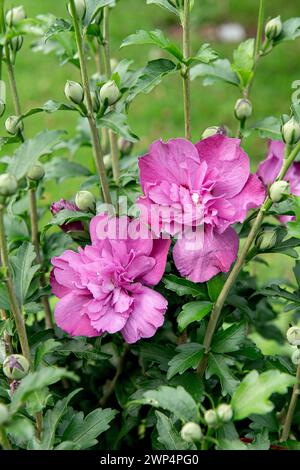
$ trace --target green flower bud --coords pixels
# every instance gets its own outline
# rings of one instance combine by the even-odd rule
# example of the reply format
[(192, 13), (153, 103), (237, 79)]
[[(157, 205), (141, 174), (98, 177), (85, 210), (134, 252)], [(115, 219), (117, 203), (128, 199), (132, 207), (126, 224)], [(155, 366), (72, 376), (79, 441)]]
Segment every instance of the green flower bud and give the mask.
[(28, 360), (23, 356), (18, 354), (14, 354), (9, 356), (8, 356), (5, 360), (3, 364), (3, 371), (6, 376), (10, 379), (17, 380), (19, 380), (23, 378), (28, 374), (30, 366)]
[(32, 166), (28, 172), (27, 174), (27, 178), (33, 181), (39, 181), (43, 179), (45, 174), (45, 171), (42, 165), (38, 164)]
[(202, 134), (201, 138), (204, 139), (212, 136), (219, 133), (219, 127), (217, 126), (212, 126), (207, 128), (206, 128)]
[(120, 97), (121, 95), (120, 91), (117, 85), (114, 80), (110, 80), (103, 85), (100, 90), (100, 98), (101, 102), (105, 103), (108, 105), (112, 105), (116, 103)]
[(7, 173), (5, 173), (0, 175), (0, 195), (3, 196), (9, 196), (13, 195), (17, 191), (18, 185), (17, 181), (14, 175)]
[(2, 117), (5, 112), (6, 107), (6, 103), (1, 99), (0, 100), (0, 117)]
[(5, 127), (8, 133), (12, 135), (16, 135), (22, 132), (23, 132), (24, 127), (23, 123), (18, 116), (10, 116), (6, 119), (5, 123)]
[(297, 143), (299, 141), (300, 137), (300, 126), (299, 124), (293, 116), (292, 118), (288, 120), (285, 124), (282, 125), (281, 130), (282, 136), (285, 143), (289, 145), (293, 145)]
[(279, 202), (283, 199), (290, 194), (290, 187), (288, 182), (284, 180), (280, 180), (273, 183), (270, 188), (269, 193), (271, 200), (275, 203)]
[(111, 58), (110, 61), (111, 70), (114, 71), (115, 68), (117, 67), (118, 63), (117, 59), (113, 58)]
[(106, 154), (103, 158), (104, 165), (107, 170), (111, 169), (112, 167), (112, 163), (111, 156), (110, 154)]
[(92, 103), (93, 107), (93, 111), (96, 113), (98, 113), (100, 108), (100, 104), (99, 97), (97, 91), (92, 91), (94, 92), (91, 92)]
[(289, 328), (286, 335), (288, 342), (292, 345), (296, 346), (300, 345), (300, 328), (296, 326), (294, 326)]
[(272, 40), (276, 38), (281, 34), (283, 26), (282, 25), (281, 17), (279, 16), (277, 16), (266, 23), (265, 30), (265, 35), (268, 39)]
[[(85, 16), (86, 12), (86, 1), (84, 0), (74, 0), (75, 7), (77, 15), (77, 17), (81, 20), (83, 20)], [(72, 16), (72, 13), (70, 3), (68, 5), (68, 10), (70, 15)]]
[(80, 83), (79, 83), (67, 80), (64, 91), (67, 99), (77, 105), (79, 105), (83, 102), (84, 98), (84, 92), (83, 88)]
[(298, 365), (300, 364), (300, 350), (298, 349), (296, 349), (293, 353), (291, 358), (293, 363), (293, 364)]
[(123, 155), (129, 155), (131, 152), (133, 148), (134, 143), (127, 140), (124, 138), (120, 137), (118, 140), (118, 146), (119, 150), (122, 154)]
[(264, 228), (258, 235), (255, 241), (255, 244), (257, 248), (261, 250), (265, 250), (273, 248), (276, 244), (277, 238), (277, 229), (275, 228)]
[(10, 42), (10, 44), (12, 51), (16, 53), (17, 52), (20, 50), (23, 44), (23, 36), (17, 36), (13, 38), (12, 38)]
[(187, 442), (191, 442), (200, 441), (202, 438), (202, 432), (200, 427), (197, 423), (191, 422), (187, 422), (182, 428), (180, 433), (183, 440)]
[(10, 27), (17, 25), (19, 22), (26, 18), (26, 14), (25, 10), (23, 6), (17, 6), (19, 7), (15, 7), (7, 11), (5, 19), (6, 19), (6, 24)]
[(218, 416), (215, 410), (211, 409), (210, 409), (206, 411), (204, 415), (204, 419), (208, 426), (213, 427), (217, 425), (218, 421)]
[(233, 411), (231, 406), (227, 404), (220, 404), (217, 408), (217, 413), (218, 417), (221, 421), (225, 423), (231, 421), (231, 420), (233, 416)]
[(96, 201), (95, 197), (91, 192), (87, 191), (79, 191), (76, 195), (75, 199), (75, 203), (78, 208), (82, 211), (94, 211), (96, 206)]
[(235, 116), (238, 120), (243, 120), (251, 116), (252, 112), (252, 105), (250, 101), (247, 99), (243, 98), (237, 100), (234, 110)]
[(9, 413), (8, 408), (5, 404), (1, 403), (0, 404), (0, 426), (1, 426), (7, 422), (9, 418)]

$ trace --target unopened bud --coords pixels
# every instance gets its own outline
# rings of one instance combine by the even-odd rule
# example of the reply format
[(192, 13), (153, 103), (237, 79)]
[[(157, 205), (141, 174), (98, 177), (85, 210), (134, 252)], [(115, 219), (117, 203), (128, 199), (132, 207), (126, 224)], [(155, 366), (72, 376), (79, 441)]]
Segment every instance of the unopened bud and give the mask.
[(300, 364), (300, 350), (298, 349), (296, 349), (293, 353), (291, 358), (293, 363), (293, 364), (298, 365)]
[(112, 161), (111, 156), (110, 154), (106, 154), (103, 158), (104, 165), (107, 170), (111, 169), (112, 167)]
[(281, 34), (283, 26), (282, 24), (281, 17), (279, 16), (277, 16), (266, 23), (265, 30), (265, 35), (268, 39), (272, 40), (275, 39)]
[(91, 192), (87, 191), (79, 191), (76, 195), (75, 199), (75, 203), (78, 208), (82, 211), (94, 211), (96, 206), (96, 201), (95, 197)]
[(10, 196), (14, 194), (17, 190), (18, 184), (16, 179), (14, 175), (7, 173), (5, 173), (0, 175), (0, 195), (3, 196)]
[(16, 53), (17, 52), (20, 50), (23, 44), (23, 36), (17, 36), (13, 38), (12, 38), (10, 42), (10, 44), (12, 51)]
[(14, 354), (9, 356), (8, 356), (5, 360), (3, 364), (3, 371), (6, 376), (10, 379), (17, 380), (19, 380), (23, 378), (28, 374), (30, 366), (28, 360), (23, 356), (18, 354)]
[(116, 103), (120, 97), (121, 95), (120, 91), (117, 85), (114, 80), (110, 80), (103, 85), (100, 90), (100, 98), (101, 102), (105, 103), (108, 105), (112, 105)]
[(33, 166), (32, 166), (28, 172), (27, 174), (27, 178), (33, 181), (39, 181), (43, 179), (45, 174), (45, 171), (42, 165), (37, 164)]
[(204, 415), (204, 419), (208, 426), (212, 427), (216, 425), (218, 422), (218, 417), (216, 411), (212, 409), (210, 409), (206, 411)]
[(212, 136), (219, 133), (219, 127), (217, 126), (212, 126), (207, 128), (206, 128), (202, 134), (201, 138), (204, 139)]
[(100, 104), (99, 97), (97, 91), (93, 91), (92, 93), (91, 91), (91, 97), (92, 101), (93, 111), (97, 114), (100, 108)]
[(182, 428), (180, 433), (183, 440), (187, 442), (191, 442), (200, 441), (202, 438), (202, 432), (200, 427), (197, 423), (191, 422), (187, 422)]
[(231, 421), (231, 420), (233, 416), (233, 411), (231, 406), (227, 404), (220, 404), (217, 408), (217, 413), (218, 417), (221, 421), (225, 423)]
[(5, 19), (6, 19), (6, 24), (10, 27), (17, 25), (19, 22), (26, 18), (26, 14), (25, 10), (23, 6), (17, 6), (7, 11)]
[(234, 111), (235, 115), (238, 120), (242, 120), (246, 119), (251, 116), (252, 112), (252, 106), (251, 102), (248, 99), (244, 98), (240, 98), (242, 99), (238, 99), (235, 105)]
[(114, 71), (115, 68), (117, 67), (118, 63), (117, 59), (113, 58), (111, 58), (110, 61), (111, 70)]
[(8, 408), (5, 404), (1, 403), (0, 404), (0, 427), (8, 421), (9, 417), (9, 413)]
[(288, 120), (285, 124), (282, 125), (281, 130), (282, 136), (285, 143), (289, 145), (293, 145), (297, 143), (299, 141), (300, 137), (300, 126), (299, 124), (293, 116), (292, 118)]
[(18, 116), (10, 116), (6, 119), (5, 123), (5, 127), (8, 133), (12, 135), (16, 135), (22, 132), (24, 128), (23, 123)]
[(64, 92), (67, 99), (75, 104), (79, 105), (83, 102), (84, 98), (84, 92), (83, 88), (80, 83), (68, 80), (66, 83)]
[(295, 345), (300, 345), (300, 328), (296, 326), (294, 326), (289, 328), (286, 335), (288, 342), (292, 345), (297, 346)]
[(133, 148), (134, 143), (127, 140), (124, 138), (120, 137), (118, 140), (118, 145), (119, 151), (123, 154), (121, 155), (125, 155), (125, 156), (130, 154)]
[[(85, 16), (86, 12), (86, 1), (84, 0), (74, 0), (75, 8), (77, 16), (80, 20), (83, 20)], [(72, 16), (72, 12), (71, 7), (69, 2), (68, 6), (68, 10), (70, 15)]]
[(265, 250), (273, 248), (276, 244), (277, 240), (277, 232), (276, 228), (264, 228), (258, 235), (255, 241), (255, 244), (257, 248), (261, 250)]
[(279, 202), (290, 194), (290, 189), (289, 182), (288, 182), (284, 180), (280, 180), (273, 183), (270, 188), (269, 193), (271, 200), (275, 203)]
[(2, 117), (5, 112), (6, 107), (6, 103), (1, 99), (0, 100), (0, 117)]

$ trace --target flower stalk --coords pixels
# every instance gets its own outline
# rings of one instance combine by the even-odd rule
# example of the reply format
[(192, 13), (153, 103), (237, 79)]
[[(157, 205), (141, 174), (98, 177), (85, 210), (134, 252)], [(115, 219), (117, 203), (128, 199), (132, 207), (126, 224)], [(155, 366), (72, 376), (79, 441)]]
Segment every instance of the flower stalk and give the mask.
[(84, 51), (82, 34), (80, 28), (75, 5), (74, 0), (70, 0), (70, 5), (78, 52), (82, 82), (85, 93), (87, 105), (87, 116), (91, 132), (95, 163), (100, 181), (104, 200), (107, 203), (111, 203), (111, 199), (103, 159), (103, 152), (101, 144), (94, 114), (87, 68)]
[[(185, 137), (187, 140), (191, 140), (191, 97), (190, 74), (190, 69), (188, 64), (184, 64), (182, 68), (183, 90), (184, 111), (185, 127)], [(189, 59), (191, 50), (190, 41), (190, 0), (185, 0), (184, 3), (183, 20), (182, 24), (183, 32), (183, 52), (184, 60), (186, 61)]]
[(288, 440), (290, 433), (292, 423), (294, 414), (298, 400), (300, 392), (300, 362), (297, 367), (296, 378), (296, 382), (293, 388), (291, 399), (290, 401), (288, 410), (284, 424), (280, 441), (281, 442)]
[[(255, 219), (249, 234), (244, 244), (240, 254), (221, 291), (217, 300), (214, 305), (208, 324), (204, 339), (204, 345), (205, 351), (203, 356), (198, 365), (197, 372), (202, 377), (205, 372), (208, 360), (209, 353), (213, 337), (215, 331), (225, 302), (246, 260), (249, 251), (258, 233), (265, 216), (271, 207), (273, 203), (269, 196), (267, 196)], [(300, 150), (300, 143), (298, 143), (290, 153), (288, 157), (284, 161), (280, 172), (276, 180), (282, 180), (295, 159)]]
[(126, 360), (129, 350), (129, 345), (125, 343), (125, 347), (123, 353), (120, 358), (118, 363), (117, 366), (115, 374), (113, 378), (107, 385), (107, 386), (99, 403), (100, 403), (101, 407), (105, 407), (109, 399), (114, 392), (115, 389), (119, 378), (123, 371)]

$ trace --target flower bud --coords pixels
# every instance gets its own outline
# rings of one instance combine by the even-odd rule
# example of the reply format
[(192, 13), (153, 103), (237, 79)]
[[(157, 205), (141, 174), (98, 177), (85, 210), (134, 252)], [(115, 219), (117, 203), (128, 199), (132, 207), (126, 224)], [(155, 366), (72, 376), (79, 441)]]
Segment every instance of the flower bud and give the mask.
[(212, 136), (219, 133), (219, 127), (217, 126), (212, 126), (207, 128), (206, 128), (202, 134), (201, 138), (204, 139)]
[(22, 132), (24, 128), (23, 123), (18, 116), (10, 116), (6, 119), (5, 123), (5, 127), (8, 133), (12, 135), (16, 135)]
[(83, 88), (80, 83), (68, 80), (66, 83), (64, 91), (65, 93), (66, 98), (70, 101), (78, 105), (82, 103), (84, 99), (84, 92)]
[(1, 99), (0, 100), (0, 117), (2, 117), (5, 112), (6, 107), (6, 103)]
[(20, 380), (12, 380), (14, 381), (10, 382), (10, 395), (11, 399), (14, 393), (15, 393), (19, 386), (20, 386), (21, 382)]
[(106, 154), (103, 158), (104, 165), (107, 170), (111, 169), (112, 167), (112, 163), (111, 156), (110, 154)]
[(275, 203), (280, 202), (284, 197), (289, 195), (290, 193), (290, 189), (289, 182), (288, 182), (284, 180), (280, 180), (273, 183), (270, 188), (269, 193), (271, 200)]
[(129, 155), (131, 152), (133, 148), (134, 143), (127, 140), (124, 138), (120, 137), (118, 140), (118, 146), (119, 150), (122, 154), (123, 155)]
[(288, 342), (292, 345), (297, 346), (295, 345), (300, 345), (300, 328), (296, 326), (294, 326), (289, 328), (286, 335)]
[(27, 178), (33, 181), (39, 181), (43, 179), (45, 174), (45, 171), (42, 165), (37, 164), (33, 166), (32, 166), (28, 172), (27, 174)]
[(15, 7), (7, 11), (5, 19), (6, 19), (6, 24), (10, 27), (17, 25), (20, 21), (26, 18), (26, 14), (25, 10), (23, 6), (17, 6), (19, 7)]
[(87, 191), (78, 191), (75, 198), (75, 203), (78, 208), (82, 211), (94, 211), (96, 206), (96, 201), (95, 197), (91, 192)]
[(100, 100), (108, 105), (112, 105), (116, 103), (120, 97), (121, 95), (120, 91), (117, 85), (114, 80), (110, 80), (103, 85), (100, 90)]
[(93, 91), (92, 93), (91, 91), (91, 97), (92, 101), (93, 111), (96, 113), (98, 113), (100, 108), (100, 104), (99, 97), (97, 91)]
[(283, 26), (282, 25), (281, 17), (279, 16), (276, 17), (270, 20), (266, 23), (265, 30), (265, 36), (269, 39), (271, 40), (275, 39), (281, 34)]
[(19, 380), (23, 378), (28, 374), (29, 370), (29, 363), (27, 359), (23, 356), (18, 354), (15, 354), (8, 356), (5, 360), (3, 364), (3, 371), (6, 376), (10, 379), (17, 380)]
[(258, 235), (255, 241), (255, 244), (257, 248), (261, 250), (265, 250), (273, 248), (276, 244), (277, 238), (277, 232), (276, 228), (264, 228)]
[(293, 353), (291, 358), (293, 363), (293, 364), (298, 365), (300, 364), (300, 350), (298, 349), (296, 349)]
[(18, 184), (16, 179), (14, 175), (7, 173), (5, 173), (0, 175), (0, 195), (3, 196), (10, 196), (14, 194), (17, 190)]
[[(86, 12), (86, 1), (84, 0), (74, 0), (75, 7), (77, 15), (77, 17), (81, 20), (83, 20), (85, 16)], [(70, 15), (72, 16), (72, 13), (70, 3), (68, 5), (68, 10)]]
[(220, 404), (217, 408), (217, 413), (218, 417), (221, 421), (225, 423), (231, 421), (231, 420), (233, 416), (233, 411), (231, 406), (227, 404)]
[(17, 36), (13, 38), (12, 38), (10, 42), (10, 44), (12, 51), (16, 53), (17, 52), (20, 50), (23, 44), (23, 36)]
[(243, 120), (251, 116), (252, 112), (252, 105), (250, 101), (247, 99), (243, 98), (237, 100), (234, 110), (235, 116), (238, 120)]
[(182, 428), (180, 433), (181, 437), (184, 441), (189, 442), (200, 441), (203, 435), (200, 427), (197, 423), (191, 422), (187, 422)]
[(9, 415), (8, 407), (5, 404), (1, 403), (0, 404), (0, 427), (8, 421)]
[(285, 124), (282, 125), (281, 130), (282, 135), (283, 139), (286, 144), (291, 145), (295, 144), (299, 141), (300, 137), (300, 126), (299, 124), (293, 116), (292, 118), (288, 120)]
[(204, 415), (204, 419), (208, 426), (212, 427), (216, 425), (218, 422), (218, 416), (215, 410), (211, 409), (210, 409), (206, 411)]
[(111, 70), (114, 71), (115, 68), (117, 67), (118, 63), (117, 59), (113, 58), (111, 58), (110, 61)]

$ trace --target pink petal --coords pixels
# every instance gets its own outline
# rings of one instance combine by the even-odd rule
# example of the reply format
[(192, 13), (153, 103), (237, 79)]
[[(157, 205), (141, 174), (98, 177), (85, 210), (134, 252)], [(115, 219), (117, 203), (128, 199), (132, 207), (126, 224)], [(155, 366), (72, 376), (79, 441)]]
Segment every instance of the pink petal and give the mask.
[(86, 310), (85, 306), (87, 302), (87, 296), (76, 295), (71, 292), (65, 296), (55, 305), (55, 319), (58, 326), (63, 330), (73, 336), (82, 336), (93, 337), (99, 335), (98, 331), (92, 327), (88, 317), (85, 312)]
[(164, 317), (167, 307), (167, 301), (161, 294), (147, 287), (142, 287), (138, 293), (134, 294), (134, 307), (122, 331), (122, 334), (124, 338), (129, 344), (137, 342), (140, 338), (149, 338), (153, 336), (164, 321)]
[(270, 140), (268, 147), (268, 153), (266, 159), (262, 162), (260, 164), (258, 168), (257, 174), (263, 181), (267, 185), (268, 185), (274, 182), (280, 171), (282, 164), (284, 156), (284, 152), (285, 144), (281, 141), (274, 141)]
[(153, 240), (153, 248), (150, 256), (155, 259), (156, 262), (153, 268), (147, 274), (143, 276), (142, 281), (149, 285), (156, 285), (161, 279), (163, 275), (165, 270), (168, 252), (171, 244), (171, 240), (167, 239), (161, 239), (163, 238), (157, 240)]
[(257, 176), (251, 174), (246, 184), (241, 192), (229, 201), (235, 208), (235, 214), (231, 219), (231, 223), (242, 222), (245, 220), (248, 210), (254, 208), (259, 207), (263, 202), (266, 196), (266, 191), (261, 181)]
[(70, 289), (67, 287), (63, 286), (57, 282), (54, 273), (54, 269), (53, 269), (50, 274), (50, 283), (52, 290), (52, 292), (56, 297), (61, 298), (66, 295), (70, 292)]
[(194, 250), (189, 249), (189, 244), (185, 238), (177, 241), (173, 251), (173, 256), (175, 264), (180, 274), (194, 282), (206, 282), (220, 272), (228, 272), (237, 255), (239, 242), (236, 232), (230, 227), (220, 235), (214, 230), (207, 230), (204, 234), (204, 245), (198, 249)]

